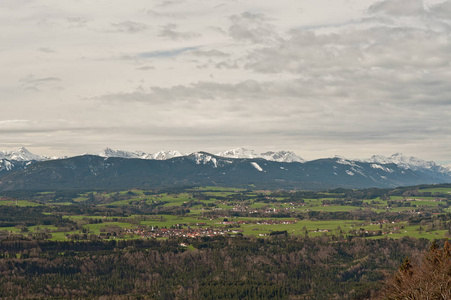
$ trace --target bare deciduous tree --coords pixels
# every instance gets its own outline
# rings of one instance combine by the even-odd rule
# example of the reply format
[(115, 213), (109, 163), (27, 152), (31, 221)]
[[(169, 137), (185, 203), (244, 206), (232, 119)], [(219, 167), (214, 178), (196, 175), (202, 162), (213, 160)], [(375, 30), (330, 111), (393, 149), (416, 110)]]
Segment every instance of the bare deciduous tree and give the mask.
[(398, 271), (393, 278), (388, 281), (387, 285), (379, 299), (394, 300), (401, 299), (406, 300), (410, 299), (415, 300), (427, 299), (431, 300), (446, 299), (451, 299), (451, 245), (445, 241), (444, 249), (439, 249), (435, 243), (431, 246), (430, 251), (425, 254), (421, 263), (413, 266), (409, 259), (405, 260)]

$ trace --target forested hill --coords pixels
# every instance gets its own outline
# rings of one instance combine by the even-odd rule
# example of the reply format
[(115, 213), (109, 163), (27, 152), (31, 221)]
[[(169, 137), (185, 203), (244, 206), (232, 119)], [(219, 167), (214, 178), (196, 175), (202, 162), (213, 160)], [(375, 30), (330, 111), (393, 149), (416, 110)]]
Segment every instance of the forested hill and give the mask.
[(404, 168), (395, 164), (380, 164), (368, 162), (351, 161), (340, 158), (319, 159), (303, 163), (297, 162), (279, 162), (262, 159), (239, 159), (219, 157), (202, 152), (166, 160), (129, 159), (112, 157), (108, 158), (91, 155), (86, 155), (64, 159), (35, 162), (26, 167), (4, 173), (0, 179), (0, 190), (11, 190), (86, 189), (109, 189), (148, 188), (204, 185), (267, 188), (280, 188), (321, 189), (342, 187), (347, 188), (390, 187), (451, 182), (451, 173), (424, 168)]
[[(69, 242), (0, 240), (0, 263), (2, 270), (0, 281), (0, 298), (5, 299), (100, 299), (199, 299), (374, 299), (376, 292), (381, 290), (384, 274), (395, 269), (408, 254), (420, 255), (429, 245), (429, 241), (410, 239), (394, 240), (390, 239), (366, 240), (356, 238), (348, 240), (334, 241), (326, 237), (311, 238), (276, 236), (266, 239), (237, 236), (177, 240), (173, 239), (121, 240)], [(192, 244), (192, 251), (180, 245), (181, 241)]]

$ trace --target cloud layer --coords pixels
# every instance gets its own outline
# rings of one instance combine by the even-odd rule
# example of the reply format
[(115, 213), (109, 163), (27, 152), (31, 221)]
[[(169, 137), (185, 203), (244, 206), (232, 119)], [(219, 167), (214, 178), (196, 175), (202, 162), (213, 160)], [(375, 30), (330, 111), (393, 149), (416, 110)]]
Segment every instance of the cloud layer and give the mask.
[(0, 46), (2, 107), (7, 108), (0, 118), (0, 140), (6, 149), (22, 145), (50, 151), (50, 155), (96, 152), (104, 146), (149, 152), (175, 148), (185, 152), (202, 150), (214, 152), (240, 146), (250, 147), (260, 151), (285, 149), (294, 151), (308, 159), (338, 154), (350, 157), (367, 157), (375, 153), (386, 154), (397, 152), (443, 162), (450, 162), (451, 134), (451, 21), (451, 1), (394, 0), (372, 1), (337, 0), (325, 7), (324, 1), (242, 1), (135, 1), (124, 6), (121, 1), (75, 1), (26, 0), (1, 2), (0, 32), (7, 42)]

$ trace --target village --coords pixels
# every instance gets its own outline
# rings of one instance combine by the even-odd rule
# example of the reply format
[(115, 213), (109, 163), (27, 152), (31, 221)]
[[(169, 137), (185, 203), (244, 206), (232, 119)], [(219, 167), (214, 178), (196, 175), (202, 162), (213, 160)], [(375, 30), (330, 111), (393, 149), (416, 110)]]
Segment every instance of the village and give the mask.
[(189, 238), (207, 236), (211, 237), (221, 235), (234, 235), (244, 232), (239, 227), (246, 224), (265, 225), (294, 224), (298, 221), (294, 220), (244, 220), (230, 221), (225, 217), (222, 222), (218, 222), (216, 226), (207, 226), (207, 224), (203, 222), (199, 222), (192, 225), (184, 224), (175, 224), (169, 228), (165, 227), (160, 228), (157, 226), (139, 226), (132, 228), (127, 228), (123, 229), (126, 235), (135, 236), (135, 235), (144, 238), (160, 238), (183, 237), (191, 237)]

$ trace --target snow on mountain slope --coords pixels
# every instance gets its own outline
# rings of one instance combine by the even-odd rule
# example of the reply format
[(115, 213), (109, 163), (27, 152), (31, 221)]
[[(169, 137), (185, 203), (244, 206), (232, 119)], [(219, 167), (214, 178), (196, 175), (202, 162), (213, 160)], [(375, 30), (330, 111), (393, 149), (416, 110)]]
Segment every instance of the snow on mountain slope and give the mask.
[[(352, 173), (356, 175), (369, 176), (370, 170), (380, 170), (387, 174), (391, 174), (395, 173), (397, 168), (401, 169), (402, 173), (410, 171), (418, 172), (425, 176), (436, 178), (440, 178), (446, 181), (451, 174), (451, 165), (439, 165), (432, 161), (427, 161), (413, 157), (405, 156), (400, 153), (396, 153), (388, 157), (381, 155), (375, 155), (368, 159), (364, 160), (350, 160), (343, 157), (335, 157), (337, 165), (347, 165), (348, 175)], [(291, 151), (285, 151), (257, 153), (253, 150), (244, 148), (236, 148), (214, 155), (203, 152), (196, 152), (188, 156), (196, 162), (196, 164), (210, 165), (216, 168), (231, 164), (233, 161), (227, 158), (263, 159), (270, 161), (287, 163), (294, 162), (306, 163), (304, 160)], [(27, 168), (29, 162), (50, 160), (55, 158), (33, 154), (25, 148), (21, 147), (15, 151), (0, 151), (0, 172), (4, 173), (12, 171), (18, 168)], [(137, 158), (142, 159), (165, 160), (177, 157), (182, 157), (188, 155), (177, 151), (162, 151), (155, 153), (148, 153), (140, 151), (132, 151), (114, 150), (110, 148), (106, 148), (98, 155), (102, 157)], [(361, 163), (368, 163), (369, 169), (365, 169)], [(388, 166), (389, 164), (395, 165), (398, 167)], [(258, 170), (257, 165), (251, 165)], [(338, 173), (332, 170), (333, 174), (337, 175)], [(378, 174), (381, 176), (387, 176), (384, 174)]]
[(189, 157), (193, 159), (196, 163), (197, 164), (204, 164), (212, 163), (215, 168), (217, 168), (217, 159), (207, 153), (200, 152), (196, 152), (189, 155)]
[(0, 151), (0, 159), (4, 159), (18, 161), (33, 161), (31, 160), (38, 161), (42, 161), (51, 159), (51, 158), (44, 156), (37, 155), (30, 152), (24, 147), (20, 147), (15, 151)]
[(162, 151), (152, 154), (147, 153), (140, 151), (134, 151), (114, 150), (110, 148), (106, 148), (101, 151), (98, 155), (102, 157), (108, 157), (131, 158), (145, 159), (166, 160), (171, 158), (183, 156), (185, 155), (177, 151)]
[(291, 151), (287, 151), (281, 150), (283, 151), (273, 152), (272, 151), (266, 152), (261, 154), (261, 158), (263, 158), (270, 161), (287, 162), (305, 162), (305, 160), (295, 154), (295, 153)]
[(152, 154), (153, 159), (160, 160), (164, 160), (176, 157), (184, 156), (186, 154), (182, 154), (181, 152), (173, 150), (174, 151), (162, 151)]
[(3, 171), (10, 171), (14, 166), (14, 164), (9, 161), (5, 159), (0, 159), (0, 172)]
[(261, 172), (263, 172), (263, 169), (255, 162), (251, 162), (251, 165), (256, 169)]
[(203, 152), (196, 152), (189, 155), (166, 160), (153, 160), (120, 158), (110, 159), (93, 155), (78, 156), (67, 159), (43, 162), (29, 161), (10, 161), (3, 164), (5, 170), (0, 170), (0, 191), (27, 189), (80, 189), (107, 188), (113, 186), (127, 189), (133, 187), (152, 188), (182, 186), (247, 186), (252, 184), (259, 189), (290, 189), (302, 187), (302, 189), (356, 188), (389, 187), (426, 184), (451, 183), (451, 173), (439, 173), (435, 168), (427, 169), (421, 168), (417, 170), (405, 169), (392, 163), (386, 164), (348, 160), (339, 157), (318, 159), (302, 163), (290, 163), (265, 160), (261, 158), (249, 159), (238, 159), (226, 158)]
[(143, 152), (137, 151), (133, 152), (121, 150), (114, 150), (110, 148), (106, 148), (102, 150), (98, 155), (102, 157), (110, 157), (129, 158), (144, 158), (147, 154)]
[(391, 169), (387, 167), (384, 167), (378, 164), (371, 164), (371, 168), (376, 169), (380, 169), (386, 172), (392, 173), (395, 172)]
[(261, 158), (265, 159), (269, 161), (286, 162), (306, 162), (292, 151), (280, 151), (276, 152), (270, 151), (263, 153), (257, 153), (253, 150), (244, 148), (237, 148), (222, 152), (215, 154), (218, 156), (230, 158), (251, 158), (249, 159), (257, 158)]
[(400, 153), (396, 153), (388, 157), (380, 155), (374, 155), (369, 159), (362, 161), (365, 162), (380, 164), (394, 164), (401, 168), (408, 170), (428, 169), (444, 173), (450, 171), (445, 168), (439, 165), (432, 161), (426, 161), (415, 157), (411, 157), (405, 156)]
[(230, 158), (250, 158), (250, 159), (259, 157), (257, 153), (253, 150), (244, 148), (235, 148), (237, 149), (226, 150), (228, 151), (217, 153), (216, 155), (218, 156)]
[(355, 167), (358, 165), (354, 162), (355, 161), (349, 160), (341, 156), (336, 156), (333, 158), (337, 160), (337, 163), (344, 165), (349, 165)]

